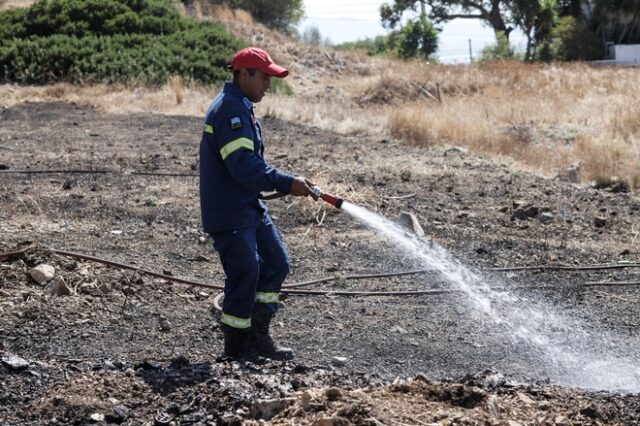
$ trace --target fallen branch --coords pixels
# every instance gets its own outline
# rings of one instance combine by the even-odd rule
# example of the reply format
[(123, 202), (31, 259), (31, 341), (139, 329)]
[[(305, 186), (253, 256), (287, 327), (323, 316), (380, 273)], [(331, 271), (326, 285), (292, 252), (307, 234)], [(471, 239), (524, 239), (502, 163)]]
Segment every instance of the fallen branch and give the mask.
[(599, 282), (585, 282), (583, 285), (586, 287), (601, 286), (640, 286), (640, 281), (601, 281)]
[(85, 170), (73, 169), (67, 170), (55, 169), (50, 170), (0, 170), (0, 174), (102, 174), (115, 173), (108, 170)]
[(56, 249), (49, 249), (50, 252), (69, 257), (91, 261), (129, 270), (140, 272), (148, 275), (169, 281), (218, 290), (223, 290), (224, 286), (208, 284), (161, 274), (141, 268), (92, 256)]
[[(384, 273), (352, 275), (328, 277), (309, 281), (289, 284), (282, 287), (281, 294), (352, 296), (394, 296), (425, 295), (462, 292), (458, 289), (438, 289), (395, 291), (343, 291), (321, 290), (299, 290), (295, 288), (341, 279), (350, 280), (380, 278), (433, 272), (433, 270), (418, 270)], [(162, 274), (141, 268), (101, 258), (93, 256), (57, 249), (47, 249), (48, 252), (79, 259), (105, 264), (123, 269), (132, 270), (169, 281), (179, 283), (216, 290), (223, 290), (224, 286), (203, 283)], [(631, 281), (625, 282), (604, 282), (587, 282), (583, 284), (584, 287), (599, 286), (629, 286), (640, 285), (640, 282)], [(553, 286), (517, 286), (513, 287), (492, 287), (479, 290), (493, 290), (491, 291), (522, 289), (558, 289)], [(21, 255), (25, 253), (30, 249), (25, 249), (6, 253), (0, 253), (0, 260)], [(605, 269), (613, 266), (622, 267), (639, 266), (637, 265), (602, 265)], [(584, 267), (581, 269), (591, 269), (595, 267)]]
[(509, 267), (491, 268), (481, 269), (485, 271), (501, 272), (508, 271), (537, 270), (556, 270), (573, 271), (596, 270), (602, 270), (626, 268), (640, 268), (640, 263), (631, 263), (627, 264), (607, 265), (600, 265), (578, 266), (550, 265), (529, 266), (515, 267)]
[(410, 82), (416, 87), (419, 88), (421, 92), (429, 98), (431, 98), (439, 102), (441, 102), (441, 100), (439, 96), (436, 96), (434, 95), (425, 88), (424, 86), (414, 82)]
[(98, 170), (76, 169), (71, 169), (67, 170), (61, 169), (53, 169), (49, 170), (0, 170), (0, 173), (5, 174), (108, 174), (131, 175), (156, 176), (188, 177), (196, 177), (200, 175), (193, 173), (182, 173), (160, 172), (140, 172), (136, 171), (128, 172), (109, 170)]
[(175, 173), (153, 172), (131, 172), (127, 174), (134, 175), (138, 175), (159, 176), (184, 177), (195, 177), (199, 176), (198, 174), (190, 173)]

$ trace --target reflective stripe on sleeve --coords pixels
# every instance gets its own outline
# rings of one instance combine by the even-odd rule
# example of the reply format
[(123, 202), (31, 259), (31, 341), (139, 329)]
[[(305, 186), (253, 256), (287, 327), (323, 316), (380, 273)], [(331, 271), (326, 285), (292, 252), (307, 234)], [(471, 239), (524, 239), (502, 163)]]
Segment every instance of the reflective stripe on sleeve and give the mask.
[(221, 323), (225, 324), (234, 328), (242, 329), (251, 328), (251, 318), (241, 318), (237, 317), (224, 313), (223, 312), (221, 319)]
[(256, 301), (262, 303), (278, 303), (279, 299), (279, 293), (261, 292), (257, 292), (256, 295)]
[(254, 152), (254, 143), (251, 139), (242, 137), (234, 140), (226, 144), (220, 151), (223, 161), (231, 154), (241, 148), (244, 148)]
[(207, 133), (212, 134), (214, 133), (213, 128), (213, 126), (208, 124), (205, 124), (204, 128), (204, 132)]

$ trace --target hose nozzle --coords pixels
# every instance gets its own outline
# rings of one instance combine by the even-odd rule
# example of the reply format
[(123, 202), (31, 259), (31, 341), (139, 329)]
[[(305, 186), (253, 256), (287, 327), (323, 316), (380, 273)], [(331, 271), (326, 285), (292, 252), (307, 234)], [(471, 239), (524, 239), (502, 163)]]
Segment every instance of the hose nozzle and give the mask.
[(319, 187), (316, 186), (312, 188), (312, 189), (315, 194), (324, 201), (339, 209), (341, 208), (344, 201), (343, 199), (335, 196), (331, 194), (323, 192)]

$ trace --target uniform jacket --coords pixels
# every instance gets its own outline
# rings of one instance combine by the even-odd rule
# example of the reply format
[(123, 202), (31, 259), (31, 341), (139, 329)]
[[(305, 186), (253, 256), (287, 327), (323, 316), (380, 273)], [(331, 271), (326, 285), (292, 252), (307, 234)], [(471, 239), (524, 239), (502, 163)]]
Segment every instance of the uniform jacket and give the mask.
[(253, 114), (253, 105), (236, 84), (226, 82), (222, 91), (213, 100), (207, 111), (200, 147), (200, 194), (202, 221), (205, 232), (212, 233), (253, 226), (260, 222), (267, 208), (259, 199), (260, 192), (277, 190), (288, 194), (294, 177), (269, 166), (264, 159), (264, 148), (260, 124)]

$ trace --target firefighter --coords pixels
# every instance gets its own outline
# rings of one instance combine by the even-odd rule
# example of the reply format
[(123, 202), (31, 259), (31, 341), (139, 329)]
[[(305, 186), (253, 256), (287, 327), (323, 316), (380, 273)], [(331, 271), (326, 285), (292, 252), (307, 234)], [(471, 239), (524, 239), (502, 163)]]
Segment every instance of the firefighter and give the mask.
[(317, 200), (317, 196), (312, 189), (313, 184), (302, 177), (295, 177), (270, 166), (265, 161), (261, 126), (254, 114), (254, 104), (260, 102), (269, 88), (272, 77), (283, 78), (288, 75), (288, 70), (274, 63), (269, 54), (260, 48), (251, 47), (238, 51), (233, 57), (229, 67), (233, 72), (233, 81), (227, 82), (211, 103), (206, 114), (200, 147), (200, 197), (203, 228), (213, 238), (213, 246), (218, 253), (226, 276), (221, 321), (224, 334), (224, 358), (242, 361), (260, 362), (265, 358), (280, 360), (292, 359), (294, 355), (292, 350), (275, 343), (269, 333), (270, 324), (277, 310), (281, 286), (290, 269), (288, 255), (280, 236), (269, 215), (267, 208), (260, 198), (262, 192), (275, 191), (296, 196), (310, 196)]

